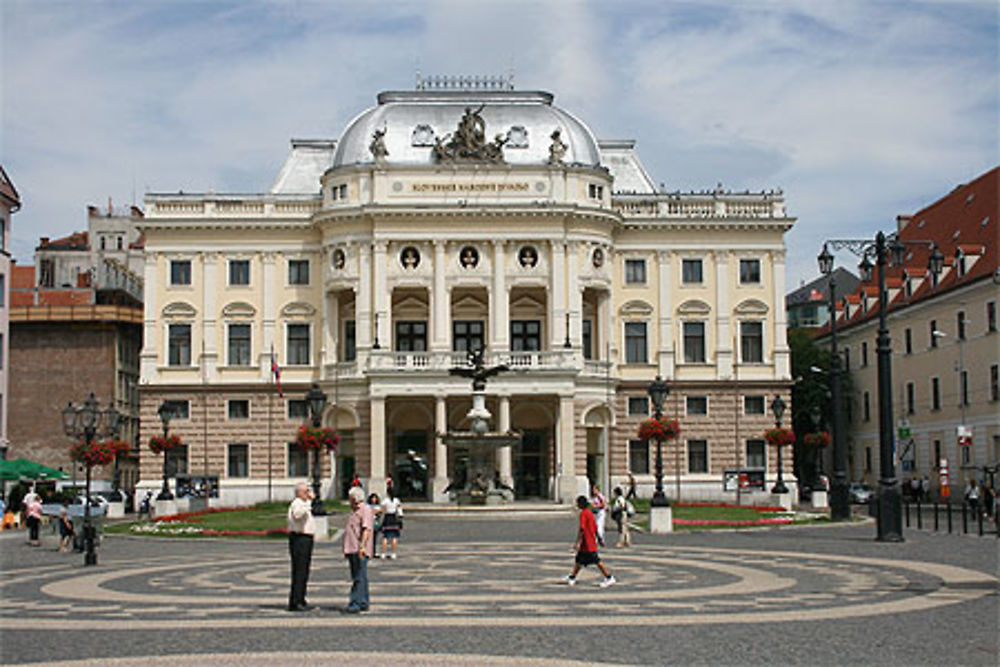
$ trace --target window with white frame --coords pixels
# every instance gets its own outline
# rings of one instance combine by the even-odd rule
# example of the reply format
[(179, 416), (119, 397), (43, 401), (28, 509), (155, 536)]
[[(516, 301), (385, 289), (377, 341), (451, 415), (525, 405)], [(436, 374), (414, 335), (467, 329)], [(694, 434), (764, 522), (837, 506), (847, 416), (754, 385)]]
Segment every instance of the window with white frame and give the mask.
[(938, 377), (931, 377), (931, 409), (936, 411), (941, 409), (940, 381)]
[(625, 341), (626, 363), (636, 364), (637, 363), (648, 363), (646, 322), (625, 322)]
[(649, 474), (650, 470), (649, 461), (649, 445), (648, 441), (636, 439), (630, 439), (628, 442), (628, 452), (629, 468), (633, 474)]
[(688, 472), (692, 474), (708, 473), (709, 469), (708, 460), (708, 444), (706, 440), (700, 439), (687, 440), (688, 460)]
[(705, 330), (705, 326), (704, 322), (683, 322), (684, 359), (685, 363), (705, 363), (706, 359)]
[(287, 418), (291, 421), (302, 421), (308, 417), (308, 407), (307, 402), (303, 399), (289, 399), (287, 403)]
[(870, 394), (867, 390), (863, 394), (863, 420), (866, 422), (870, 421), (871, 416), (870, 409)]
[(309, 260), (305, 259), (294, 259), (288, 261), (288, 285), (309, 285), (310, 281), (309, 270)]
[(308, 456), (308, 452), (293, 442), (286, 444), (287, 462), (287, 477), (305, 477), (309, 474)]
[(164, 452), (165, 459), (166, 477), (171, 478), (188, 473), (188, 446), (183, 444), (176, 447), (169, 449)]
[(757, 468), (766, 469), (766, 442), (762, 439), (749, 439), (745, 441), (746, 461), (747, 468)]
[(250, 284), (250, 264), (249, 260), (242, 259), (238, 260), (229, 260), (229, 284), (232, 286), (245, 286)]
[(701, 259), (682, 259), (682, 283), (687, 284), (699, 284), (703, 282), (703, 263)]
[(646, 259), (625, 259), (625, 280), (626, 284), (646, 284)]
[(740, 325), (741, 349), (741, 357), (742, 363), (763, 363), (764, 359), (763, 352), (763, 326), (762, 322), (756, 321), (742, 321)]
[(290, 366), (297, 366), (310, 365), (311, 361), (310, 348), (310, 324), (287, 324), (286, 364)]
[(164, 402), (172, 414), (171, 420), (185, 420), (190, 419), (190, 401), (178, 399), (164, 400)]
[(649, 414), (649, 399), (645, 396), (630, 396), (628, 399), (628, 415), (636, 415), (645, 416)]
[(191, 264), (190, 260), (171, 260), (170, 265), (170, 284), (175, 286), (191, 284)]
[(744, 397), (744, 413), (747, 415), (763, 415), (766, 413), (765, 396), (761, 395), (748, 395)]
[(759, 284), (761, 281), (761, 265), (759, 259), (741, 259), (739, 264), (740, 272), (740, 284)]
[(191, 366), (191, 324), (170, 324), (168, 327), (168, 366)]
[(686, 396), (686, 416), (704, 416), (708, 414), (708, 397), (703, 395)]
[(247, 367), (251, 365), (251, 324), (228, 324), (228, 365), (233, 366), (240, 366)]
[(909, 381), (906, 385), (906, 396), (907, 414), (915, 414), (915, 384)]
[(250, 415), (249, 399), (233, 399), (228, 401), (227, 408), (228, 419), (233, 420), (244, 420), (249, 419)]
[(249, 445), (244, 443), (237, 444), (228, 444), (227, 467), (228, 478), (244, 478), (249, 477)]
[(1000, 398), (1000, 365), (994, 363), (990, 368), (990, 401), (997, 402)]

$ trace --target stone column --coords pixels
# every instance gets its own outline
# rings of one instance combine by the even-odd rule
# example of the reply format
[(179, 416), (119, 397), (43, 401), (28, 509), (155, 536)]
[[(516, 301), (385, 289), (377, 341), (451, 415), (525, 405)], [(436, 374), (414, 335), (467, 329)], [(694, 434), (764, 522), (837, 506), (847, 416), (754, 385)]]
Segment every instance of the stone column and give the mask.
[(446, 400), (443, 395), (435, 398), (435, 426), (434, 475), (431, 481), (432, 501), (436, 503), (449, 502), (448, 494), (445, 490), (449, 483), (447, 463), (448, 448), (443, 444), (441, 436), (447, 432), (447, 423)]
[(663, 251), (658, 253), (658, 273), (659, 283), (658, 306), (658, 373), (665, 378), (674, 378), (674, 363), (675, 365), (672, 323), (671, 274), (672, 269), (671, 256), (670, 252)]
[(557, 464), (555, 486), (556, 501), (563, 503), (573, 503), (576, 497), (587, 493), (587, 481), (586, 476), (581, 476), (577, 474), (574, 431), (574, 401), (573, 396), (559, 396), (559, 410), (556, 447), (557, 455)]
[(141, 354), (141, 363), (140, 384), (148, 384), (156, 378), (159, 357), (161, 349), (165, 352), (166, 346), (163, 339), (166, 335), (165, 329), (158, 332), (157, 327), (159, 320), (157, 313), (159, 306), (157, 299), (157, 289), (161, 282), (157, 280), (159, 253), (146, 253), (144, 268), (144, 288), (143, 292), (144, 304), (143, 343)]
[[(579, 282), (580, 249), (578, 244), (569, 244), (567, 254), (567, 282), (568, 302), (567, 306), (570, 317), (570, 324), (569, 337), (572, 347), (579, 351), (582, 345), (583, 319), (583, 287)], [(565, 345), (565, 337), (561, 344)]]
[(733, 374), (733, 362), (732, 335), (730, 323), (730, 298), (729, 271), (730, 251), (715, 251), (714, 256), (716, 267), (715, 339), (714, 343), (717, 379), (732, 378)]
[(263, 271), (262, 298), (262, 345), (259, 360), (262, 381), (269, 381), (271, 371), (270, 360), (270, 354), (272, 347), (275, 351), (275, 355), (283, 362), (280, 355), (283, 347), (278, 344), (275, 331), (277, 315), (275, 292), (277, 288), (275, 273), (276, 269), (277, 253), (266, 252), (262, 254)]
[(434, 241), (434, 250), (433, 282), (429, 300), (432, 313), (430, 351), (443, 352), (449, 350), (448, 319), (448, 312), (450, 308), (450, 295), (446, 286), (446, 249), (444, 241)]
[(364, 243), (358, 245), (358, 277), (358, 289), (355, 300), (356, 338), (356, 347), (358, 351), (359, 361), (362, 361), (361, 354), (366, 355), (372, 343), (372, 249), (370, 244)]
[(387, 289), (387, 242), (377, 240), (374, 244), (373, 263), (373, 288), (374, 310), (378, 317), (378, 331), (373, 331), (373, 335), (377, 333), (380, 347), (385, 350), (392, 350), (391, 298)]
[[(512, 447), (501, 447), (498, 452), (498, 464), (501, 481), (512, 488), (514, 488), (512, 473)], [(505, 433), (509, 432), (511, 427), (510, 420), (510, 396), (502, 395), (498, 397), (499, 404), (497, 430), (501, 433)]]
[(490, 297), (490, 325), (491, 333), (488, 348), (494, 352), (509, 351), (509, 295), (507, 290), (505, 273), (506, 269), (504, 241), (494, 241), (493, 266), (493, 288)]
[(211, 382), (215, 380), (218, 362), (217, 303), (216, 299), (217, 281), (217, 268), (218, 254), (213, 252), (199, 253), (202, 263), (202, 302), (203, 306), (202, 319), (202, 347), (200, 363), (203, 381)]
[(338, 347), (340, 324), (339, 301), (337, 292), (324, 292), (323, 299), (323, 320), (322, 357), (323, 371), (326, 372), (326, 366), (337, 362), (340, 356)]
[(369, 493), (377, 493), (381, 497), (385, 494), (386, 460), (386, 435), (385, 412), (385, 396), (372, 396), (370, 400), (370, 439), (371, 445), (370, 456), (371, 466), (370, 475), (367, 482), (367, 489)]
[[(785, 254), (784, 250), (772, 252), (773, 290), (772, 307), (774, 315), (774, 330), (772, 335), (775, 375), (776, 379), (790, 379), (791, 375), (790, 362), (790, 353), (786, 338), (787, 321), (784, 296), (786, 278), (785, 269)], [(765, 351), (768, 345), (765, 341)]]

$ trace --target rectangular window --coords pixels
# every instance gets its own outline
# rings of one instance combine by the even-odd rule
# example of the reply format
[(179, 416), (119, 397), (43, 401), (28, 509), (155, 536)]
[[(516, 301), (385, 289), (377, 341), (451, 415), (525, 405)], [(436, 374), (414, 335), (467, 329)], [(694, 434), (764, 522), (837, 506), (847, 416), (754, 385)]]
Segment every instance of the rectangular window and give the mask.
[(970, 404), (969, 397), (968, 371), (964, 369), (959, 372), (960, 392), (960, 401), (962, 405), (967, 406)]
[(5, 275), (0, 273), (0, 308), (5, 306), (6, 287), (5, 282)]
[(191, 262), (188, 260), (171, 260), (170, 265), (171, 285), (191, 285)]
[(708, 415), (708, 401), (707, 396), (686, 396), (686, 413), (688, 416), (697, 415)]
[(118, 236), (116, 240), (116, 244), (117, 250), (122, 250), (123, 248), (123, 238), (124, 237)]
[(995, 301), (986, 302), (986, 309), (987, 331), (992, 333), (998, 331), (997, 316), (997, 307)]
[(865, 472), (872, 472), (872, 450), (871, 446), (866, 446), (865, 451)]
[(760, 322), (740, 322), (741, 336), (741, 351), (743, 363), (761, 363), (764, 361), (763, 356), (763, 324)]
[(52, 288), (55, 283), (55, 272), (53, 259), (41, 259), (39, 263), (39, 286), (45, 288)]
[(179, 475), (186, 475), (188, 472), (188, 445), (181, 445), (165, 451), (166, 463), (166, 474), (167, 478), (173, 478)]
[(909, 414), (915, 414), (915, 387), (914, 383), (910, 382), (906, 384), (906, 390), (907, 412)]
[(603, 199), (603, 186), (594, 184), (588, 184), (588, 194), (590, 198), (595, 199)]
[(3, 356), (4, 347), (3, 349), (4, 338), (2, 333), (0, 333), (0, 369), (3, 369), (4, 363), (4, 354)]
[(541, 323), (537, 320), (512, 320), (510, 324), (511, 336), (511, 351), (517, 352), (532, 351), (537, 351), (541, 349)]
[(227, 470), (229, 478), (244, 478), (249, 477), (249, 444), (230, 444), (228, 447), (228, 463)]
[(647, 363), (648, 359), (647, 352), (646, 322), (625, 322), (626, 363)]
[(683, 327), (684, 349), (684, 361), (687, 363), (705, 363), (706, 359), (705, 352), (705, 326), (703, 322), (684, 322)]
[(865, 391), (863, 395), (863, 420), (866, 422), (870, 421), (870, 392)]
[(288, 266), (289, 272), (289, 276), (288, 281), (289, 285), (307, 285), (310, 283), (309, 276), (309, 260), (289, 260)]
[(307, 451), (299, 447), (294, 443), (287, 443), (287, 477), (305, 477), (309, 475), (308, 455)]
[(966, 322), (965, 315), (964, 311), (959, 311), (956, 316), (957, 332), (957, 336), (958, 340), (966, 340)]
[(764, 415), (766, 410), (765, 403), (765, 396), (762, 395), (744, 396), (744, 411), (746, 415)]
[(963, 446), (959, 448), (961, 452), (961, 463), (964, 467), (971, 463), (971, 446)]
[(682, 282), (685, 284), (699, 284), (703, 282), (703, 267), (701, 259), (684, 259), (682, 262)]
[(861, 345), (861, 367), (868, 367), (868, 341), (863, 341)]
[(250, 264), (249, 260), (230, 260), (229, 265), (229, 284), (235, 286), (250, 284)]
[(190, 418), (190, 402), (187, 400), (169, 400), (164, 401), (172, 412), (172, 416), (171, 419), (182, 420), (186, 420)]
[(251, 325), (247, 324), (230, 324), (228, 327), (228, 364), (231, 366), (251, 366)]
[(990, 368), (990, 400), (994, 402), (1000, 400), (1000, 365), (994, 364)]
[(291, 366), (300, 365), (310, 365), (310, 326), (307, 324), (287, 324), (287, 365)]
[(844, 371), (850, 371), (850, 348), (846, 347), (843, 350)]
[(250, 414), (249, 399), (234, 399), (228, 401), (228, 418), (231, 420), (242, 420), (249, 419)]
[(287, 403), (287, 418), (291, 421), (302, 421), (308, 417), (308, 409), (307, 402), (303, 399), (289, 399)]
[(582, 350), (584, 359), (591, 360), (594, 358), (593, 349), (593, 321), (589, 319), (584, 319), (582, 322), (582, 330), (581, 334), (582, 342)]
[(628, 441), (629, 467), (633, 474), (649, 474), (650, 470), (649, 459), (649, 445), (648, 441), (633, 439)]
[(485, 329), (483, 321), (453, 321), (453, 351), (472, 351), (484, 348), (484, 331)]
[(423, 352), (427, 350), (427, 323), (424, 321), (401, 321), (395, 323), (395, 350), (398, 352)]
[(709, 469), (708, 464), (708, 446), (706, 440), (687, 440), (688, 450), (688, 472), (693, 474), (702, 473), (707, 473)]
[(191, 365), (191, 324), (173, 324), (169, 325), (168, 342), (168, 366), (187, 366)]
[(912, 330), (908, 326), (905, 330), (904, 334), (905, 354), (912, 354)]
[(749, 468), (755, 468), (766, 469), (766, 444), (764, 440), (760, 439), (750, 439), (746, 441), (746, 466)]
[(628, 415), (636, 415), (645, 416), (649, 414), (649, 399), (644, 396), (630, 396), (628, 399)]
[(938, 347), (937, 336), (934, 334), (938, 331), (936, 323), (936, 320), (931, 320), (929, 324), (929, 332), (930, 338), (929, 342), (932, 349)]
[(940, 440), (934, 440), (934, 457), (933, 466), (935, 469), (939, 469), (941, 464), (942, 455), (941, 450), (941, 444)]
[(941, 409), (940, 386), (939, 378), (933, 377), (931, 380), (931, 409), (936, 411)]
[(356, 360), (356, 320), (346, 320), (344, 324), (343, 361), (352, 361)]
[(760, 259), (740, 259), (740, 284), (757, 284), (761, 282)]
[(646, 261), (643, 259), (625, 259), (625, 282), (628, 284), (646, 284)]

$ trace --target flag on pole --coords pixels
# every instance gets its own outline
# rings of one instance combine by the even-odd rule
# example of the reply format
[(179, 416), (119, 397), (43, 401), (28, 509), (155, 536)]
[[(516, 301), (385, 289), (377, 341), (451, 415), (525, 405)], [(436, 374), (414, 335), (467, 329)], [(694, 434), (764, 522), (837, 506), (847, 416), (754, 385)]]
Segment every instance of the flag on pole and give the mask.
[(273, 343), (270, 351), (271, 369), (271, 373), (275, 381), (279, 397), (283, 397), (283, 394), (281, 384), (281, 372), (274, 352)]

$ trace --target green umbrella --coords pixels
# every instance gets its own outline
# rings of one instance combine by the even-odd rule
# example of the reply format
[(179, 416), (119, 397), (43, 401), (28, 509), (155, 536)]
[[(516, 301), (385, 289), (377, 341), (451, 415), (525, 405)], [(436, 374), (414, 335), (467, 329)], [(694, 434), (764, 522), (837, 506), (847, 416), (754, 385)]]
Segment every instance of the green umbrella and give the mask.
[(9, 461), (0, 461), (0, 480), (19, 480), (23, 479), (40, 480), (46, 480), (63, 479), (68, 477), (67, 473), (23, 458)]

